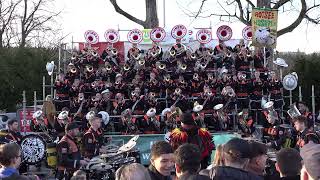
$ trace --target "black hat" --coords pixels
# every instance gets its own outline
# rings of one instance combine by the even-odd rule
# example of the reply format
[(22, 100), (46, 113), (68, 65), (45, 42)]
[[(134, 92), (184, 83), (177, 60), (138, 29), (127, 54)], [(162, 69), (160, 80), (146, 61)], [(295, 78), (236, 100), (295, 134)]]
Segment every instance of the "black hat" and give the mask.
[(251, 150), (250, 145), (246, 140), (238, 138), (234, 138), (230, 140), (225, 144), (223, 146), (223, 151), (228, 154), (235, 157), (240, 158), (248, 158), (252, 157), (250, 155)]
[(188, 125), (196, 125), (194, 121), (194, 119), (192, 115), (192, 113), (188, 112), (184, 113), (181, 115), (181, 123)]
[(72, 123), (68, 123), (65, 127), (65, 130), (70, 131), (68, 130), (72, 130), (80, 127), (78, 125), (76, 122), (70, 122)]

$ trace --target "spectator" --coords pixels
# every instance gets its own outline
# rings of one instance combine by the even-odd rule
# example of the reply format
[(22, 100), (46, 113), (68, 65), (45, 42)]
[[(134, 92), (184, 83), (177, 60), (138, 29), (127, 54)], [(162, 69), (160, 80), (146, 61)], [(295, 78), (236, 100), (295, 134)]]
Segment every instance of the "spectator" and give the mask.
[(301, 180), (319, 180), (320, 178), (320, 144), (316, 144), (312, 142), (310, 142), (304, 146), (300, 151), (300, 154), (303, 160), (304, 164), (301, 170)]
[(86, 173), (85, 172), (81, 170), (78, 170), (74, 172), (72, 177), (71, 180), (86, 180)]
[(250, 159), (249, 163), (247, 167), (247, 170), (252, 173), (261, 176), (263, 176), (263, 173), (266, 166), (267, 154), (267, 148), (265, 144), (260, 143), (256, 141), (249, 141), (249, 142), (251, 149)]
[(9, 120), (7, 124), (8, 126), (8, 134), (4, 137), (9, 141), (13, 141), (19, 144), (21, 143), (22, 137), (22, 136), (19, 131), (19, 124), (17, 119), (12, 119), (10, 120)]
[(276, 158), (277, 161), (275, 165), (276, 166), (276, 170), (280, 173), (280, 178), (286, 180), (299, 180), (300, 178), (300, 173), (302, 166), (302, 159), (299, 153), (296, 149), (290, 148), (283, 148), (277, 153)]
[(151, 180), (151, 178), (147, 170), (143, 165), (136, 163), (131, 163), (133, 164), (125, 165), (123, 166), (116, 171), (116, 180)]
[(3, 180), (16, 179), (27, 180), (31, 179), (30, 177), (19, 175), (19, 173), (18, 169), (20, 165), (21, 161), (21, 150), (19, 145), (15, 143), (9, 143), (7, 144), (0, 145), (0, 163), (2, 167), (0, 170), (0, 178)]
[(171, 146), (168, 142), (164, 141), (159, 141), (152, 145), (151, 152), (151, 157), (150, 161), (151, 163), (148, 170), (152, 180), (171, 180), (170, 176), (172, 171), (174, 171), (174, 159), (173, 150)]
[(225, 165), (226, 166), (218, 166), (211, 169), (209, 173), (209, 177), (212, 179), (217, 180), (262, 180), (263, 178), (256, 175), (252, 173), (245, 171), (247, 164), (248, 166), (251, 151), (250, 144), (245, 140), (237, 138), (234, 138), (229, 141), (224, 145), (223, 146), (223, 154)]
[(215, 153), (214, 160), (211, 165), (206, 168), (208, 169), (204, 169), (199, 172), (199, 174), (207, 176), (209, 176), (209, 172), (213, 167), (220, 166), (224, 166), (224, 160), (222, 154), (223, 156), (223, 145), (221, 144), (217, 146)]
[(200, 172), (201, 164), (201, 154), (199, 149), (196, 145), (187, 143), (182, 145), (176, 150), (174, 154), (175, 160), (176, 173), (179, 180), (185, 180), (193, 177), (196, 179), (204, 179), (207, 177), (202, 175), (198, 175), (199, 170)]

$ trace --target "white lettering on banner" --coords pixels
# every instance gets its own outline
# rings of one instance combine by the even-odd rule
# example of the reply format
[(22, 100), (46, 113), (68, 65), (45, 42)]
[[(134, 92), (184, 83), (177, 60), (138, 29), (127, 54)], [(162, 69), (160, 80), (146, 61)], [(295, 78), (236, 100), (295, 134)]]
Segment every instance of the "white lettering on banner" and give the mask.
[(150, 153), (142, 153), (142, 158), (145, 160), (149, 160), (150, 158)]
[(158, 141), (150, 141), (150, 150), (152, 146), (152, 145), (156, 142)]

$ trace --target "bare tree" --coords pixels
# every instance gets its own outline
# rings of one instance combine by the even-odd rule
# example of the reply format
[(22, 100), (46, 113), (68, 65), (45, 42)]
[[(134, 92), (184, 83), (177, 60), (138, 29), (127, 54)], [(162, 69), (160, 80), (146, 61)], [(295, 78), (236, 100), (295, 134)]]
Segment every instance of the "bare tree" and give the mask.
[(185, 13), (189, 16), (194, 18), (198, 18), (200, 17), (205, 18), (213, 16), (219, 17), (221, 21), (226, 20), (223, 18), (227, 18), (229, 20), (234, 19), (238, 20), (246, 25), (251, 25), (251, 13), (253, 8), (258, 7), (264, 7), (273, 9), (287, 13), (298, 13), (296, 19), (290, 24), (277, 32), (278, 37), (284, 34), (291, 32), (300, 25), (303, 20), (316, 24), (320, 24), (320, 0), (279, 0), (275, 1), (267, 0), (257, 0), (255, 4), (252, 0), (225, 0), (223, 1), (219, 0), (215, 0), (217, 3), (221, 11), (218, 13), (211, 13), (207, 15), (203, 15), (203, 6), (209, 0), (201, 0), (199, 10), (192, 12)]
[(11, 37), (9, 31), (10, 33), (11, 26), (10, 26), (12, 22), (16, 16), (16, 8), (18, 5), (22, 0), (15, 1), (11, 0), (9, 3), (4, 1), (0, 1), (0, 48), (7, 46), (11, 43), (10, 42)]
[(51, 23), (54, 23), (54, 19), (62, 12), (60, 11), (58, 12), (50, 11), (50, 9), (47, 5), (51, 2), (55, 1), (53, 0), (23, 0), (23, 8), (22, 15), (20, 15), (21, 24), (20, 41), (19, 46), (24, 48), (28, 40), (31, 40), (33, 36), (29, 36), (33, 33), (37, 34), (39, 31), (43, 33), (54, 30), (50, 24)]
[(137, 18), (125, 11), (118, 5), (117, 0), (110, 0), (111, 3), (115, 9), (116, 12), (124, 16), (130, 20), (144, 27), (145, 28), (153, 28), (159, 26), (159, 22), (157, 12), (157, 0), (145, 0), (146, 8), (146, 18), (144, 21)]

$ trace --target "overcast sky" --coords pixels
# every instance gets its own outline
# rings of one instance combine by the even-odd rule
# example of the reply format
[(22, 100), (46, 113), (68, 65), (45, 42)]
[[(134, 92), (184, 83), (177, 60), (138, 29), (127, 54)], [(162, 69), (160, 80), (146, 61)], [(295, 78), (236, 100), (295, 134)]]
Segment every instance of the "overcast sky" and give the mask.
[[(74, 41), (84, 41), (84, 32), (89, 29), (94, 30), (100, 34), (100, 41), (105, 41), (103, 35), (106, 29), (113, 28), (127, 30), (135, 28), (143, 29), (142, 27), (128, 20), (121, 15), (116, 13), (109, 0), (57, 0), (56, 8), (63, 9), (63, 13), (60, 17), (64, 34), (70, 34), (66, 40), (71, 42), (71, 37), (73, 37)], [(171, 29), (174, 25), (183, 24), (189, 28), (204, 28), (209, 27), (211, 22), (213, 37), (214, 37), (217, 28), (223, 24), (229, 25), (233, 30), (233, 38), (242, 38), (241, 31), (245, 27), (243, 24), (235, 22), (231, 23), (225, 22), (221, 22), (216, 18), (199, 18), (195, 20), (189, 17), (185, 14), (186, 10), (197, 11), (201, 1), (197, 0), (165, 0), (165, 24), (166, 28)], [(320, 30), (320, 26), (303, 23), (291, 33), (286, 34), (278, 38), (277, 51), (295, 51), (300, 50), (308, 53), (315, 52), (320, 52)], [(140, 19), (145, 20), (145, 0), (118, 0), (118, 3), (121, 8)], [(292, 13), (289, 15), (283, 14), (279, 15), (278, 29), (285, 27), (293, 21), (297, 13)], [(163, 6), (163, 0), (158, 0), (158, 11), (160, 26), (164, 27)], [(216, 0), (210, 0), (204, 9), (204, 14), (210, 13), (217, 8)], [(121, 39), (126, 38), (122, 36)]]

